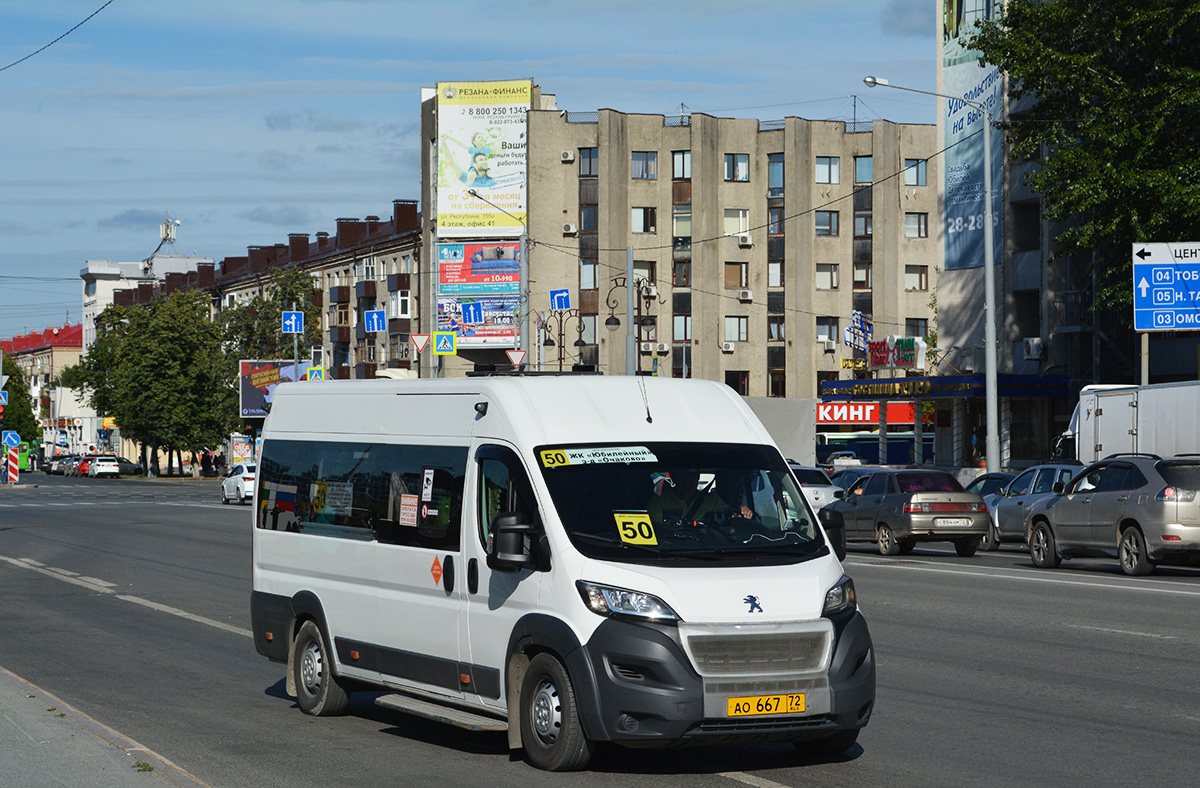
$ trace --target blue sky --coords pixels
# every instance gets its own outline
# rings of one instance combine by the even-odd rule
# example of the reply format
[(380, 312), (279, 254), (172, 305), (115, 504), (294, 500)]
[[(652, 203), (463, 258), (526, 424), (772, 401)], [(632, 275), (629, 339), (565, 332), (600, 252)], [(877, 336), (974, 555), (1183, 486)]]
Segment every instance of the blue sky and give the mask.
[[(531, 78), (564, 109), (583, 112), (606, 107), (628, 112), (677, 113), (682, 102), (688, 110), (727, 117), (851, 119), (857, 93), (857, 118), (935, 123), (935, 100), (896, 91), (868, 91), (861, 78), (872, 73), (915, 88), (934, 90), (938, 40), (934, 19), (939, 0), (676, 0), (558, 0), (442, 3), (401, 0), (171, 0), (115, 0), (86, 23), (41, 53), (0, 72), (0, 338), (81, 318), (80, 269), (88, 259), (139, 261), (154, 251), (164, 213), (181, 221), (176, 245), (182, 252), (215, 258), (246, 254), (246, 246), (285, 243), (289, 232), (334, 231), (337, 217), (388, 216), (393, 199), (418, 199), (419, 90), (440, 80)], [(105, 0), (5, 0), (0, 5), (0, 68), (27, 56), (93, 14)]]

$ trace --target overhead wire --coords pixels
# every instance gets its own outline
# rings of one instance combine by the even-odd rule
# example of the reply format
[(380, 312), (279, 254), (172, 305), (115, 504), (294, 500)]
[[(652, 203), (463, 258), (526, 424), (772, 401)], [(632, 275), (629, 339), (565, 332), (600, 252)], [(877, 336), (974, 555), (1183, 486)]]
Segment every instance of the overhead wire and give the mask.
[(5, 66), (0, 67), (0, 71), (6, 70), (24, 61), (29, 59), (47, 49), (73, 32), (98, 14), (115, 0), (108, 0), (103, 5), (83, 20), (57, 38), (33, 52)]

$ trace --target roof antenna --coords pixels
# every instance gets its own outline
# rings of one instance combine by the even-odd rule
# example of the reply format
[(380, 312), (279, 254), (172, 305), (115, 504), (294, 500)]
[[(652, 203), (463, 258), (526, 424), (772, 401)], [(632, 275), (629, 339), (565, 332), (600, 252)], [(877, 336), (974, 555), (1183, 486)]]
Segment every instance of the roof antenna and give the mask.
[(638, 378), (639, 386), (643, 399), (646, 410), (646, 421), (649, 423), (653, 423), (651, 415), (645, 388), (644, 377), (639, 375)]

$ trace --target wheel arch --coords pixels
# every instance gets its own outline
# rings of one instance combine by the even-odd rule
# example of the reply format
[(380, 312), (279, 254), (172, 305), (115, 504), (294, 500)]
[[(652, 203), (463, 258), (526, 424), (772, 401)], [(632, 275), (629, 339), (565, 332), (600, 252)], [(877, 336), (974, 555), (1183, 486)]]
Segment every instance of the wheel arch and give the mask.
[(510, 634), (505, 679), (508, 720), (508, 740), (511, 750), (522, 747), (520, 719), (520, 700), (522, 683), (529, 663), (538, 654), (547, 653), (556, 658), (567, 672), (573, 687), (585, 735), (590, 736), (599, 713), (599, 688), (595, 681), (593, 667), (574, 630), (564, 620), (541, 613), (531, 613), (519, 619)]
[(336, 673), (336, 651), (330, 638), (322, 605), (316, 594), (310, 591), (300, 591), (291, 598), (292, 617), (288, 632), (288, 653), (286, 677), (286, 690), (289, 695), (296, 696), (297, 690), (294, 677), (295, 639), (304, 623), (311, 620), (316, 624), (333, 658), (330, 662), (330, 669)]

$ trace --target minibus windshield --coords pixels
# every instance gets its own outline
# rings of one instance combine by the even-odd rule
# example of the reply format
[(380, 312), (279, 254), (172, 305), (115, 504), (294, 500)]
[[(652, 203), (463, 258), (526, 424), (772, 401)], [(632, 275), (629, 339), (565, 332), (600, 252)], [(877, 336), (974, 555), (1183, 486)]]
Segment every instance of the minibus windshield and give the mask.
[(778, 451), (763, 445), (680, 443), (572, 444), (536, 447), (535, 453), (558, 514), (575, 548), (588, 557), (625, 563), (710, 565), (715, 561), (741, 565), (793, 563), (827, 553), (828, 549), (809, 507)]

